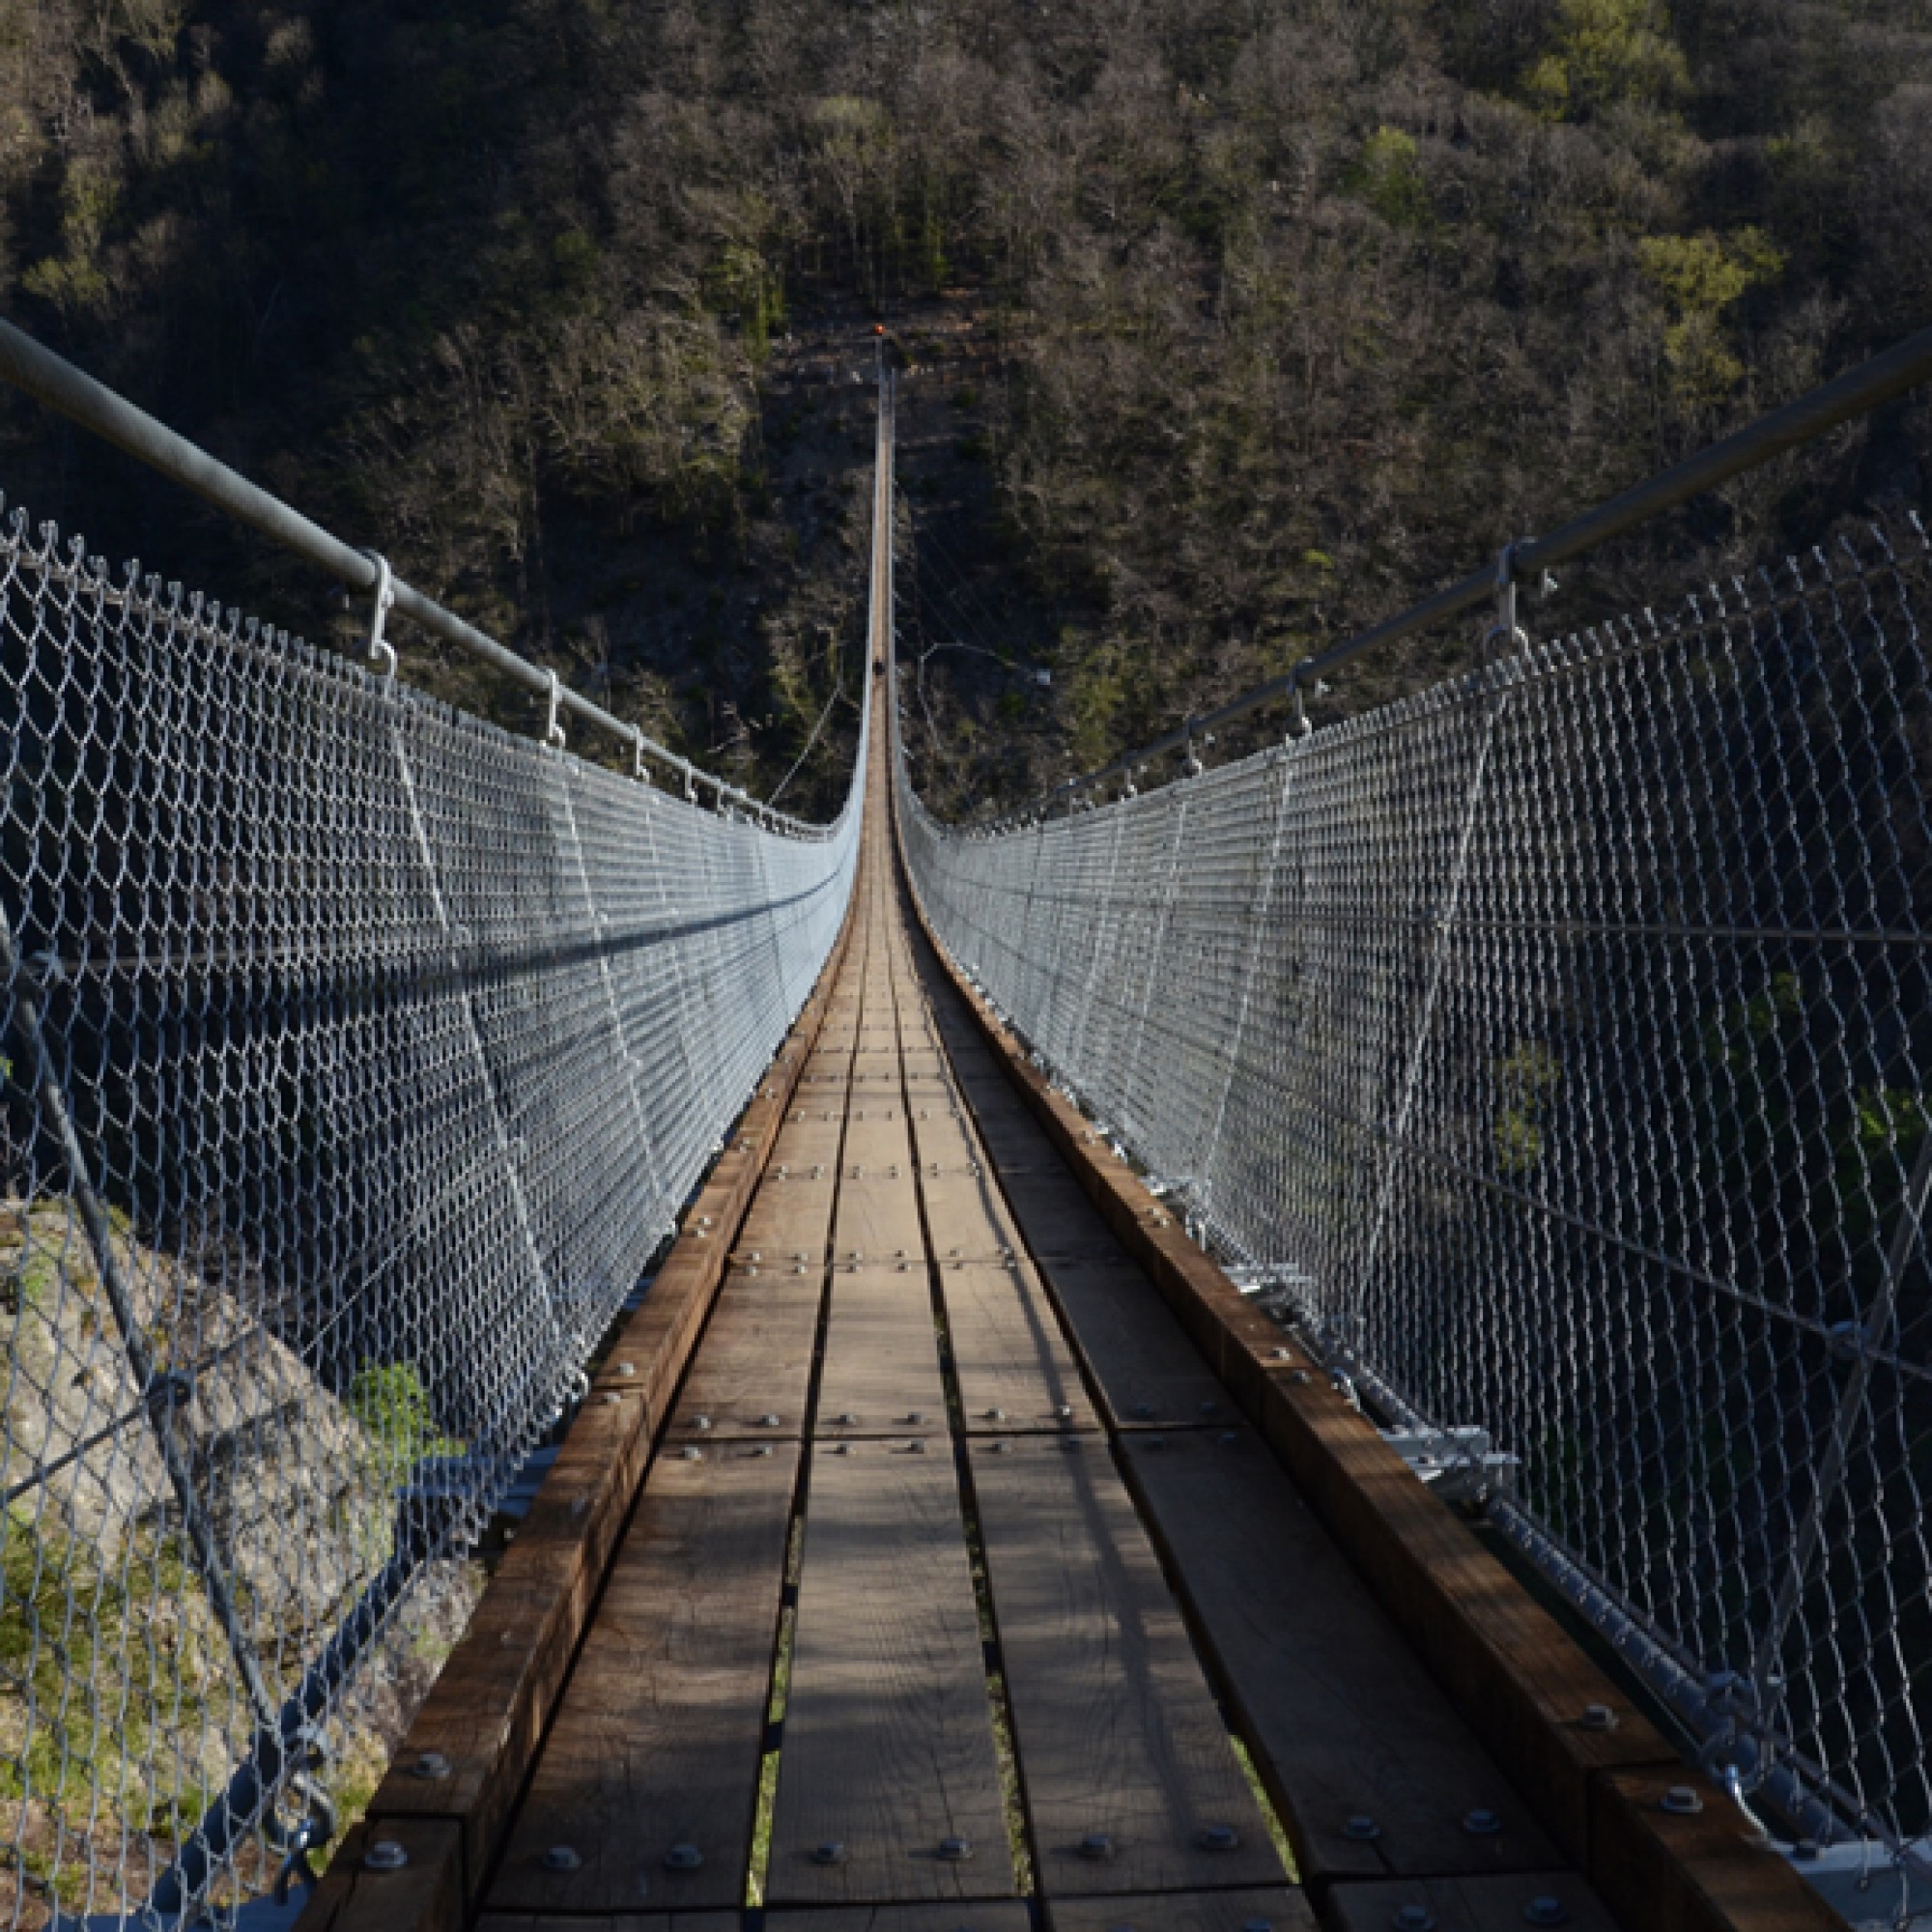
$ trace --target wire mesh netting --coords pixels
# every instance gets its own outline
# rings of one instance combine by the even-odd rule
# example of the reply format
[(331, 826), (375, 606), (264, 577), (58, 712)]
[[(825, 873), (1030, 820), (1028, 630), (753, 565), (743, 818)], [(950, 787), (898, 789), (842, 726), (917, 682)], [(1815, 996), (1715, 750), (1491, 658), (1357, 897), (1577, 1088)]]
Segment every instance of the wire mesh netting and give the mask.
[(1507, 1464), (1502, 1502), (1647, 1634), (1700, 1699), (1712, 1758), (1762, 1792), (1809, 1795), (1859, 1834), (1907, 1844), (1929, 1832), (1932, 1624), (1924, 1499), (1932, 1481), (1932, 1299), (1921, 1222), (1932, 1173), (1932, 696), (1926, 665), (1932, 588), (1925, 533), (1915, 522), (1693, 598), (1672, 615), (1613, 622), (1207, 775), (1015, 828), (966, 833), (936, 824), (901, 781), (906, 845), (920, 896), (950, 950), (1052, 1069), (1346, 1371), (1389, 1394), (1398, 1422), (1482, 1430)]
[(17, 514), (0, 535), (0, 697), (9, 798), (0, 856), (0, 973), (6, 984), (0, 1305), (8, 1335), (0, 1567), (0, 1779), (12, 1870), (0, 1878), (0, 1924), (176, 1909), (204, 1895), (244, 1855), (271, 1861), (354, 1673), (385, 1629), (406, 1626), (422, 1578), (468, 1548), (646, 1267), (811, 988), (843, 916), (856, 851), (858, 800), (817, 836), (781, 836), (526, 742), (156, 581), (115, 576)]

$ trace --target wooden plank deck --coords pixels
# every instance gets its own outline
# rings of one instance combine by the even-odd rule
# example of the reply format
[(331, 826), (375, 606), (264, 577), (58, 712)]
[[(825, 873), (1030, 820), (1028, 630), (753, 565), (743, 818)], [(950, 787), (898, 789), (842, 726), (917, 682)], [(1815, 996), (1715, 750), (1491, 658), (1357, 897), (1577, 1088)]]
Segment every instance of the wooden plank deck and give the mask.
[[(710, 1293), (639, 1319), (700, 1338), (630, 1384), (608, 1367), (571, 1443), (577, 1476), (606, 1431), (615, 1446), (569, 1602), (588, 1618), (545, 1608), (544, 1667), (520, 1662), (492, 1725), (542, 1743), (436, 1789), (396, 1771), (304, 1924), (349, 1932), (1364, 1932), (1397, 1923), (1500, 1932), (1550, 1898), (1580, 1932), (1651, 1932), (1641, 1904), (1609, 1906), (1577, 1869), (1576, 1791), (1513, 1785), (1501, 1762), (1568, 1762), (1573, 1741), (1518, 1755), (1486, 1749), (1384, 1588), (1391, 1549), (1454, 1542), (1409, 1490), (1348, 1502), (1374, 1524), (1375, 1588), (1343, 1554), (1276, 1453), (1289, 1440), (1336, 1498), (1341, 1483), (1288, 1426), (1313, 1400), (1278, 1381), (1264, 1323), (1224, 1285), (1175, 1290), (1171, 1216), (1121, 1181), (998, 1065), (984, 1026), (914, 931), (890, 864), (881, 741), (849, 941), (794, 1089), (773, 1104), (771, 1151), (755, 1187), (717, 1179), (703, 1195)], [(1651, 1777), (1689, 1778), (1633, 1712), (1592, 1788), (1605, 1842), (1628, 1846), (1623, 1894), (1674, 1899), (1672, 1926), (1823, 1926), (1724, 1833), (1716, 1792), (1697, 1836), (1659, 1825)], [(510, 1595), (447, 1673), (451, 1685), (496, 1681), (480, 1642), (519, 1643)], [(407, 1843), (406, 1883), (354, 1863), (373, 1831)], [(1319, 1411), (1335, 1458), (1383, 1449), (1356, 1417)], [(1579, 1661), (1546, 1670), (1573, 1701), (1600, 1680)], [(571, 1508), (558, 1491), (542, 1534), (568, 1539)], [(1722, 1904), (1774, 1896), (1774, 1919)]]

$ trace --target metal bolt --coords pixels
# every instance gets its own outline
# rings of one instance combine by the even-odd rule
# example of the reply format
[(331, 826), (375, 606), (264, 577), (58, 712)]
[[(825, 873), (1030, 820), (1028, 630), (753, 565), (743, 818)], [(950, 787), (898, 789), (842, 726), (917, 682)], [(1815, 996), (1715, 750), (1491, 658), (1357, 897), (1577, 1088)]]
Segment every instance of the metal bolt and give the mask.
[(394, 1871), (405, 1867), (409, 1861), (407, 1850), (403, 1845), (393, 1840), (384, 1839), (372, 1842), (364, 1856), (363, 1863), (366, 1868), (376, 1871)]
[(615, 1363), (615, 1371), (620, 1377), (629, 1378), (634, 1378), (638, 1372), (635, 1362), (626, 1360)]
[(426, 1750), (418, 1754), (412, 1768), (412, 1775), (418, 1778), (428, 1780), (439, 1780), (450, 1776), (451, 1765), (445, 1753), (436, 1750)]
[(908, 1442), (909, 1453), (922, 1454), (925, 1453), (926, 1445), (924, 1438), (914, 1438)]
[(695, 1446), (687, 1445), (680, 1452), (681, 1461), (694, 1462), (702, 1460), (702, 1451)]
[(1662, 1809), (1673, 1815), (1695, 1815), (1703, 1810), (1703, 1800), (1693, 1787), (1687, 1785), (1674, 1785), (1666, 1790), (1660, 1802)]
[(1078, 1848), (1079, 1854), (1083, 1859), (1098, 1861), (1111, 1859), (1114, 1853), (1113, 1841), (1106, 1833), (1093, 1832), (1084, 1835)]
[(770, 1444), (760, 1444), (754, 1446), (751, 1453), (755, 1458), (769, 1458), (773, 1456), (774, 1452)]
[(838, 1425), (848, 1427), (857, 1426), (861, 1418), (855, 1413), (847, 1411), (838, 1414), (835, 1419)]
[(1559, 1926), (1568, 1922), (1570, 1915), (1560, 1899), (1553, 1895), (1544, 1894), (1532, 1898), (1524, 1908), (1522, 1915), (1525, 1921), (1535, 1926)]
[(1061, 1446), (1064, 1451), (1072, 1452), (1077, 1451), (1081, 1446), (1079, 1438), (1074, 1436), (1060, 1437)]
[(1352, 1841), (1365, 1843), (1377, 1841), (1382, 1833), (1376, 1818), (1367, 1814), (1353, 1814), (1346, 1820), (1343, 1827), (1343, 1835)]
[(1205, 1415), (1214, 1414), (1220, 1406), (1216, 1400), (1210, 1399), (1200, 1404), (1200, 1412)]
[(926, 1419), (923, 1413), (919, 1411), (912, 1411), (907, 1413), (905, 1420), (907, 1424), (914, 1426), (923, 1426)]
[(542, 1863), (545, 1869), (559, 1873), (575, 1871), (581, 1868), (582, 1861), (577, 1851), (570, 1845), (560, 1844), (549, 1847), (543, 1855)]
[(1310, 1380), (1310, 1376), (1306, 1370), (1296, 1369), (1290, 1372), (1287, 1378), (1290, 1383), (1295, 1385), (1306, 1385)]
[(1146, 1403), (1141, 1403), (1133, 1406), (1132, 1412), (1136, 1418), (1145, 1420), (1152, 1419), (1156, 1411), (1153, 1405)]
[(750, 1254), (750, 1260), (754, 1263), (760, 1262), (762, 1258), (761, 1252), (754, 1251)]
[(699, 1431), (709, 1431), (713, 1426), (711, 1418), (705, 1414), (699, 1414), (694, 1418), (693, 1426)]
[(1463, 1830), (1470, 1835), (1483, 1836), (1498, 1834), (1502, 1829), (1502, 1821), (1494, 1811), (1487, 1808), (1476, 1808), (1468, 1812), (1463, 1820)]
[(1000, 1454), (1005, 1454), (1009, 1452), (1011, 1444), (1003, 1440), (993, 1442), (990, 1446), (991, 1453)]
[(1220, 1442), (1225, 1445), (1237, 1445), (1240, 1439), (1237, 1432), (1230, 1430), (1222, 1432), (1219, 1437)]
[(1433, 1932), (1438, 1921), (1426, 1905), (1411, 1902), (1399, 1907), (1390, 1921), (1396, 1932)]
[(1285, 1347), (1276, 1347), (1271, 1351), (1274, 1358), (1281, 1361), (1290, 1362), (1293, 1360), (1293, 1350)]
[(779, 1426), (781, 1419), (777, 1414), (768, 1412), (760, 1415), (757, 1419), (757, 1426), (768, 1428), (775, 1428)]
[(840, 1456), (850, 1455), (852, 1445), (844, 1441), (840, 1441), (832, 1445), (832, 1453)]
[(843, 1864), (847, 1858), (846, 1847), (842, 1841), (829, 1840), (822, 1842), (813, 1848), (811, 1855), (814, 1863), (828, 1866)]
[(606, 1406), (616, 1406), (621, 1404), (623, 1399), (620, 1393), (614, 1392), (607, 1392), (601, 1398), (602, 1404)]
[(1209, 1851), (1231, 1851), (1238, 1848), (1239, 1836), (1234, 1827), (1226, 1825), (1209, 1825), (1202, 1830), (1198, 1835), (1198, 1842), (1203, 1849)]
[(1243, 1922), (1242, 1932), (1272, 1932), (1272, 1921), (1264, 1918), (1251, 1918)]
[(701, 1854), (696, 1846), (688, 1842), (681, 1842), (671, 1846), (666, 1855), (664, 1862), (668, 1869), (683, 1871), (696, 1870), (701, 1866), (703, 1861)]
[(1162, 1435), (1157, 1434), (1148, 1436), (1147, 1443), (1149, 1448), (1154, 1450), (1163, 1450), (1166, 1445), (1166, 1437)]
[(951, 1836), (942, 1840), (937, 1848), (940, 1859), (952, 1862), (964, 1861), (972, 1857), (972, 1848), (969, 1840), (962, 1836)]
[(1607, 1732), (1616, 1728), (1618, 1721), (1617, 1716), (1610, 1706), (1600, 1703), (1593, 1703), (1585, 1708), (1579, 1720), (1580, 1727), (1591, 1732)]

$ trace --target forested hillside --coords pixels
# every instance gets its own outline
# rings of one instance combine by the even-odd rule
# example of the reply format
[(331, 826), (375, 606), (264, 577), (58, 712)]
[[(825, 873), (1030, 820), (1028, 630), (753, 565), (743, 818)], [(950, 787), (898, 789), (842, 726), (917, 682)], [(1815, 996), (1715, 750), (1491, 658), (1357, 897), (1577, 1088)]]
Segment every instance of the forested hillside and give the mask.
[[(907, 603), (922, 649), (942, 641), (920, 690), (942, 753), (933, 777), (955, 801), (1086, 763), (1415, 595), (1932, 319), (1932, 22), (1923, 0), (442, 0), (306, 7), (251, 0), (0, 0), (0, 275), (7, 314), (504, 637), (734, 775), (768, 788), (797, 760), (855, 643), (871, 324), (882, 318), (910, 372), (904, 481), (920, 542)], [(349, 640), (360, 622), (312, 581), (14, 401), (0, 413), (8, 497), (220, 594)], [(1932, 413), (1919, 402), (1778, 467), (1606, 565), (1572, 598), (1657, 597), (1695, 572), (1736, 567), (1841, 514), (1926, 505)], [(1350, 707), (1435, 674), (1459, 647), (1447, 639), (1350, 677), (1324, 703)], [(838, 781), (839, 729), (820, 734), (786, 800), (823, 805)], [(519, 705), (422, 648), (412, 673), (519, 720)]]

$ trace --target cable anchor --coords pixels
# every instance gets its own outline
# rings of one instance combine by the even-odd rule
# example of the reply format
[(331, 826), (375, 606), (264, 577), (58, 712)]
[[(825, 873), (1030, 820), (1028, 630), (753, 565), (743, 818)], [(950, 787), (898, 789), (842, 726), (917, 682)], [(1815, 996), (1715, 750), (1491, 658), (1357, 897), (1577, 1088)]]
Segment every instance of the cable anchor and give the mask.
[(547, 671), (548, 683), (548, 711), (545, 735), (546, 744), (562, 751), (566, 743), (566, 734), (560, 720), (561, 686), (555, 669)]
[(377, 576), (367, 648), (370, 661), (380, 665), (384, 676), (393, 678), (397, 670), (397, 653), (385, 637), (385, 617), (395, 602), (391, 568), (384, 556), (373, 550), (363, 553), (376, 566)]
[(1513, 651), (1527, 649), (1531, 640), (1519, 622), (1518, 553), (1528, 547), (1529, 540), (1519, 540), (1504, 547), (1497, 555), (1494, 583), (1496, 621), (1483, 637), (1483, 654), (1486, 670), (1494, 662), (1499, 641), (1503, 649)]

